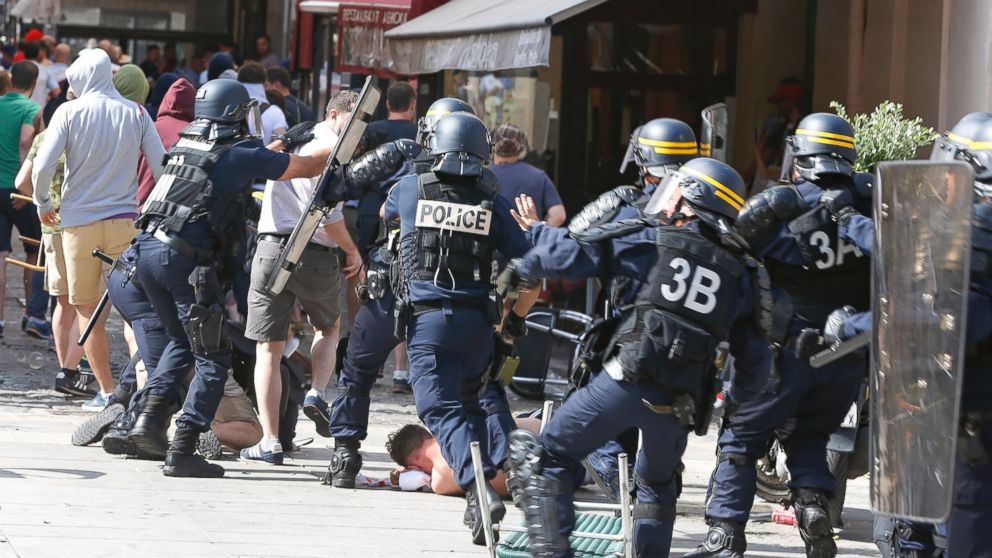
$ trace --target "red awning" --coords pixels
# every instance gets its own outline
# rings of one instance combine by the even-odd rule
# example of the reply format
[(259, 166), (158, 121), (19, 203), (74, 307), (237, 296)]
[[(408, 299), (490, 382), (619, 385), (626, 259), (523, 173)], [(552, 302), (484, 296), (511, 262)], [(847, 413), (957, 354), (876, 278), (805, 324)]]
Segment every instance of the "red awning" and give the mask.
[(313, 14), (300, 10), (300, 2), (303, 0), (296, 0), (295, 5), (295, 24), (292, 30), (290, 52), (293, 70), (308, 70), (312, 69), (313, 50)]
[(338, 40), (337, 71), (343, 72), (348, 71), (374, 74), (380, 77), (392, 77), (396, 75), (393, 71), (393, 63), (388, 45), (384, 36), (385, 32), (446, 2), (448, 0), (346, 0), (340, 4), (338, 12)]

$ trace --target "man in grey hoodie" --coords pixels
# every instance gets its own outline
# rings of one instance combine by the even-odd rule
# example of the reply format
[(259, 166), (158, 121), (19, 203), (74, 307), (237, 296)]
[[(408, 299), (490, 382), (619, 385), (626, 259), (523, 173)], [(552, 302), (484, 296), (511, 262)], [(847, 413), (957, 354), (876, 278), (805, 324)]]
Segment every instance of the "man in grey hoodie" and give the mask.
[[(65, 73), (70, 87), (78, 100), (60, 106), (52, 118), (43, 143), (35, 159), (33, 175), (35, 200), (42, 223), (54, 223), (56, 213), (49, 195), (49, 186), (59, 157), (64, 151), (66, 160), (61, 206), (58, 212), (61, 219), (70, 304), (75, 306), (81, 329), (91, 319), (101, 294), (104, 271), (101, 262), (91, 256), (92, 250), (99, 250), (114, 258), (121, 254), (135, 235), (134, 219), (137, 215), (137, 167), (139, 152), (143, 153), (155, 178), (161, 175), (164, 152), (163, 145), (150, 117), (142, 106), (121, 96), (112, 84), (112, 64), (106, 53), (99, 49), (84, 49)], [(114, 387), (109, 361), (109, 349), (105, 328), (106, 312), (94, 328), (85, 345), (85, 351), (100, 387), (100, 393), (83, 407), (101, 411)]]

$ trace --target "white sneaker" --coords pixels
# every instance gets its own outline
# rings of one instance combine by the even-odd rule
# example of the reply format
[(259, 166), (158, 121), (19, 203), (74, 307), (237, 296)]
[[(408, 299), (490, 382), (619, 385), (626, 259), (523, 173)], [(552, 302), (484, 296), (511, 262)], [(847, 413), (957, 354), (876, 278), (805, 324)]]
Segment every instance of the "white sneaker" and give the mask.
[(87, 411), (97, 413), (102, 411), (108, 405), (108, 397), (101, 393), (97, 393), (92, 399), (81, 405), (82, 408)]

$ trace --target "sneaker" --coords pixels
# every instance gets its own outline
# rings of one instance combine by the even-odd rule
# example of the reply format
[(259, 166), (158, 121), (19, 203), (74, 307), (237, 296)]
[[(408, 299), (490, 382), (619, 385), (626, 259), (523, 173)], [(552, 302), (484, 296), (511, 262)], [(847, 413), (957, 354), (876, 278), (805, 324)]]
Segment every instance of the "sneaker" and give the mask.
[(21, 316), (20, 322), (20, 326), (22, 331), (25, 331), (28, 323), (28, 316), (25, 314)]
[(92, 397), (97, 394), (97, 390), (90, 386), (90, 380), (94, 380), (92, 376), (87, 377), (77, 371), (63, 368), (56, 376), (54, 390), (60, 393), (72, 396)]
[(92, 399), (81, 405), (84, 410), (91, 412), (101, 412), (108, 406), (109, 400), (108, 402), (109, 395), (105, 395), (102, 393), (97, 393)]
[(196, 452), (204, 458), (210, 460), (216, 460), (221, 459), (223, 451), (221, 442), (212, 430), (209, 430), (200, 434), (198, 439)]
[(56, 348), (54, 338), (53, 336), (48, 338), (47, 349), (52, 352), (56, 352)]
[(315, 425), (317, 433), (321, 436), (326, 438), (330, 437), (329, 426), (330, 419), (327, 402), (315, 395), (307, 395), (305, 398), (303, 408), (304, 413)]
[(0, 338), (3, 338), (4, 336), (4, 323), (0, 322)]
[(393, 382), (392, 392), (399, 394), (412, 394), (412, 388), (409, 379), (409, 371), (401, 369), (395, 369), (392, 374), (392, 384)]
[(106, 432), (111, 426), (126, 410), (124, 406), (118, 402), (112, 402), (105, 407), (102, 411), (79, 426), (73, 434), (71, 439), (71, 443), (76, 446), (86, 446), (101, 440)]
[(38, 339), (47, 340), (52, 338), (52, 333), (51, 326), (47, 321), (35, 318), (26, 318), (26, 325), (24, 328), (25, 333), (30, 336)]
[(86, 357), (82, 357), (77, 367), (77, 370), (83, 373), (92, 374), (93, 372), (91, 367)]
[(275, 442), (271, 450), (266, 450), (262, 448), (262, 441), (253, 446), (241, 450), (239, 458), (243, 461), (256, 462), (260, 461), (276, 465), (282, 465), (284, 456), (281, 444), (279, 442)]

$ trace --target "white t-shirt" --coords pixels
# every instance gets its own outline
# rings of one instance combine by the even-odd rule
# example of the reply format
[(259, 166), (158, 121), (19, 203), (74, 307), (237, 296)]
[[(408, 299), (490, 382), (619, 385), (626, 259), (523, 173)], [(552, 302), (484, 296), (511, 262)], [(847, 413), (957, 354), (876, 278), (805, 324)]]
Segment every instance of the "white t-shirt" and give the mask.
[(39, 72), (36, 84), (30, 99), (43, 108), (46, 106), (50, 92), (58, 88), (59, 84), (46, 67), (37, 62), (33, 61)]
[[(258, 228), (260, 234), (290, 234), (301, 216), (308, 207), (312, 193), (320, 176), (311, 178), (296, 178), (284, 181), (267, 181)], [(313, 128), (315, 138), (308, 143), (296, 149), (295, 154), (306, 156), (326, 147), (333, 147), (337, 140), (337, 135), (321, 123)], [(326, 231), (325, 226), (341, 221), (343, 217), (340, 202), (321, 223), (319, 227), (310, 241), (324, 246), (337, 247)]]

